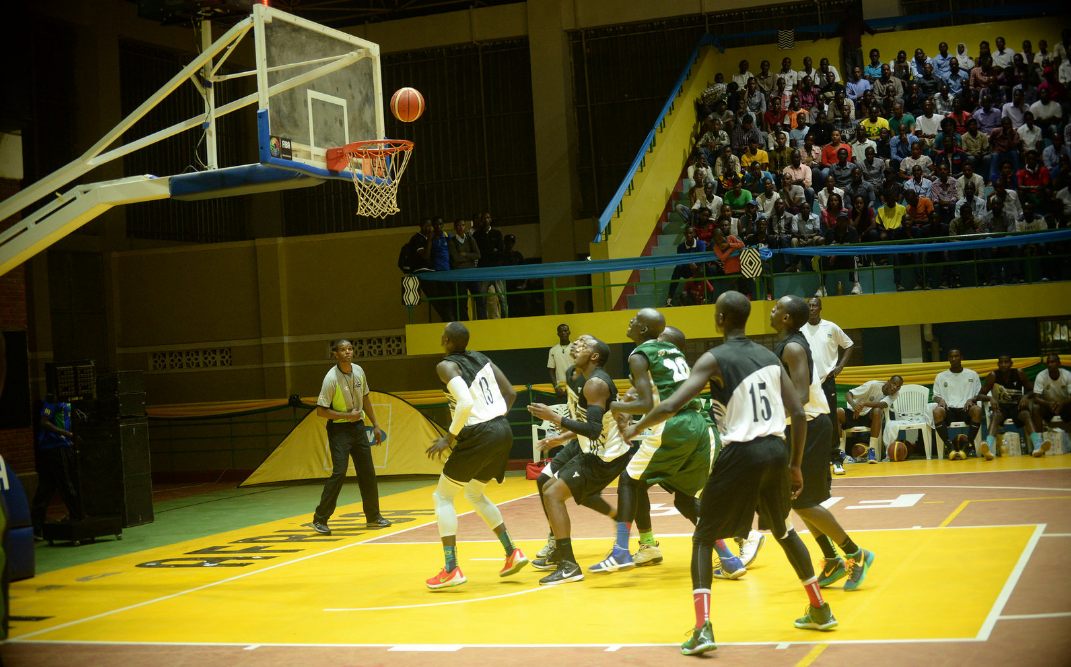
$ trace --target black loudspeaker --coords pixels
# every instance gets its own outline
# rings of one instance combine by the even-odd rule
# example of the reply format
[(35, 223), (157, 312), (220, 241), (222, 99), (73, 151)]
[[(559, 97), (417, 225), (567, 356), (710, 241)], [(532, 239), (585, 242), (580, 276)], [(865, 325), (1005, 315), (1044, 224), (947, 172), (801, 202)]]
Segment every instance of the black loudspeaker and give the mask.
[(145, 402), (146, 398), (143, 375), (141, 371), (124, 371), (99, 376), (97, 383), (98, 412), (101, 419), (115, 419), (133, 417), (140, 417), (146, 415)]
[(79, 446), (79, 471), (83, 501), (86, 513), (91, 516), (118, 515), (122, 517), (123, 528), (153, 522), (152, 489), (148, 424), (146, 419), (128, 419), (79, 425), (75, 433), (83, 439)]

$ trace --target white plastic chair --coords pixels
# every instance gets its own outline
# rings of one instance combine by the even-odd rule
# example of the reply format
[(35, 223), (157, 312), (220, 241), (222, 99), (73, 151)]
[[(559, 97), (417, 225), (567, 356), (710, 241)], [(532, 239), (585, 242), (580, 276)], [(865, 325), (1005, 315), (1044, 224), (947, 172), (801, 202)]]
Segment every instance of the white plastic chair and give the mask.
[[(545, 455), (537, 448), (537, 443), (545, 437), (553, 433), (560, 432), (561, 428), (559, 425), (547, 420), (543, 420), (540, 424), (532, 424), (532, 441), (533, 461), (541, 461)], [(564, 418), (569, 416), (568, 408), (568, 404), (559, 404), (547, 406), (558, 415)]]
[[(910, 384), (902, 386), (896, 399), (886, 411), (886, 424), (883, 431), (883, 443), (886, 447), (894, 441), (900, 430), (904, 430), (905, 434), (912, 431), (920, 431), (922, 436), (927, 459), (931, 459), (931, 445), (932, 429), (929, 424), (926, 415), (926, 409), (929, 397), (929, 390), (926, 386)], [(943, 445), (937, 437), (941, 457), (943, 457)], [(896, 416), (894, 420), (890, 412)]]

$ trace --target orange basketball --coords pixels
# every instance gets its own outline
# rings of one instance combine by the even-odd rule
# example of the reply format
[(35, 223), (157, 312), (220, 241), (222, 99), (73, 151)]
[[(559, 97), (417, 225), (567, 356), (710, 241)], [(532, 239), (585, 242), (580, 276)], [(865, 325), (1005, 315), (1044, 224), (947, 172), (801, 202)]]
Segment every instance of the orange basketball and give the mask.
[(905, 460), (908, 455), (908, 449), (906, 444), (901, 441), (897, 441), (888, 447), (888, 456), (891, 462), (897, 462)]
[(859, 442), (853, 446), (852, 451), (852, 457), (856, 459), (860, 459), (866, 457), (867, 447)]
[(422, 114), (425, 108), (424, 100), (420, 92), (413, 88), (409, 87), (405, 87), (396, 91), (391, 98), (390, 107), (392, 114), (399, 120), (403, 122), (412, 122), (418, 119)]
[(958, 434), (953, 438), (953, 442), (957, 450), (963, 450), (968, 443), (968, 439), (967, 435), (962, 434)]

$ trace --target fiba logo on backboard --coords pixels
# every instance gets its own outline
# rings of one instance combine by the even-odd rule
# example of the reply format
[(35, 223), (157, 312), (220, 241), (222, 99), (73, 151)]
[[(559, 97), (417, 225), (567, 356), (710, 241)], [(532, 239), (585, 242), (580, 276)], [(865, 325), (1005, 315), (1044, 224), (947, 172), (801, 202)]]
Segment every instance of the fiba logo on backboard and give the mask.
[(269, 147), (271, 156), (275, 158), (279, 158), (288, 160), (292, 160), (292, 145), (290, 139), (283, 138), (272, 136), (270, 138)]

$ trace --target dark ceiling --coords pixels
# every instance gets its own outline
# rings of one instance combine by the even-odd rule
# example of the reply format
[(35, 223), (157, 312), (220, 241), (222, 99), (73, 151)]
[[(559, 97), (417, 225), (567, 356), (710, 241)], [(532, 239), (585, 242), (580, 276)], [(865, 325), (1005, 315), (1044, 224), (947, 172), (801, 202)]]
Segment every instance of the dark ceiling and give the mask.
[(319, 23), (338, 28), (373, 22), (380, 22), (464, 10), (472, 7), (476, 8), (517, 3), (525, 0), (270, 0), (271, 6)]

